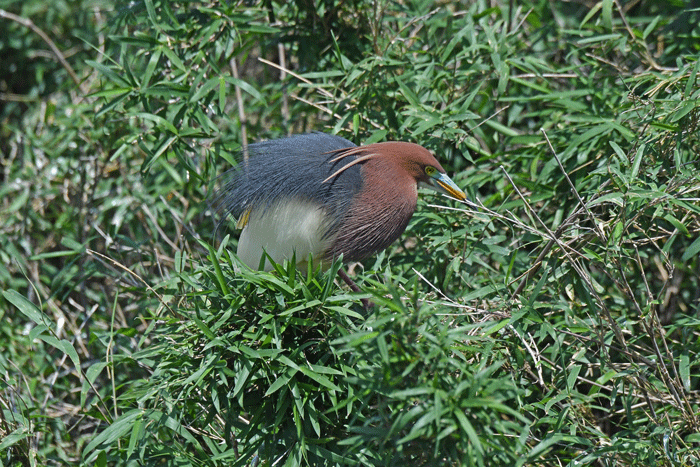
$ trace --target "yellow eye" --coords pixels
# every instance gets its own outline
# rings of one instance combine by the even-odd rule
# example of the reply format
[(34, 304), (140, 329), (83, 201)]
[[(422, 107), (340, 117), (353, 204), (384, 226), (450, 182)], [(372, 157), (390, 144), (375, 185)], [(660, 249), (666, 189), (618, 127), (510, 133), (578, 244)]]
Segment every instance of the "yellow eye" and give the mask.
[(435, 174), (436, 170), (436, 168), (432, 166), (426, 166), (425, 168), (425, 172), (428, 176), (432, 176)]

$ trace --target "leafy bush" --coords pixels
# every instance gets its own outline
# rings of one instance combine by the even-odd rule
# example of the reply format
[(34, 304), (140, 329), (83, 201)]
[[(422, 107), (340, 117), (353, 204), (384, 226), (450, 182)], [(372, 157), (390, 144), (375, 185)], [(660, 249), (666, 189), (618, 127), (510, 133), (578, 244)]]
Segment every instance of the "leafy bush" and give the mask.
[[(86, 2), (77, 14), (66, 5), (29, 2), (11, 13), (54, 35), (59, 49), (80, 48), (64, 57), (82, 81), (74, 85), (64, 65), (15, 58), (36, 56), (45, 47), (35, 31), (17, 19), (2, 23), (1, 54), (22, 65), (33, 81), (17, 89), (3, 67), (0, 92), (32, 96), (2, 109), (4, 167), (0, 246), (2, 381), (1, 452), (3, 464), (174, 465), (694, 465), (699, 464), (698, 339), (699, 168), (698, 11), (671, 3), (626, 5), (606, 0), (591, 7), (568, 3), (474, 3), (336, 1), (251, 3), (146, 1), (120, 3), (110, 12)], [(287, 264), (269, 273), (248, 270), (231, 252), (236, 242), (207, 212), (207, 194), (246, 141), (326, 128), (360, 143), (391, 139), (413, 140), (431, 149), (474, 203), (466, 206), (425, 195), (402, 240), (371, 260), (349, 266), (364, 293), (349, 293), (334, 281), (336, 270), (299, 272)], [(366, 313), (358, 298), (369, 298), (377, 305)]]

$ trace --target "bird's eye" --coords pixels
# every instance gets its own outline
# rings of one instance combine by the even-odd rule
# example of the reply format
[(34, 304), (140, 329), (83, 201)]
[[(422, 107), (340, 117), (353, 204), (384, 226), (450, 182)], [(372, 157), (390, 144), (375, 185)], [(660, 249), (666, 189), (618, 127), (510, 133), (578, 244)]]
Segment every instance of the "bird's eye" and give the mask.
[(435, 174), (436, 170), (433, 166), (426, 166), (425, 169), (425, 173), (429, 176), (431, 176)]

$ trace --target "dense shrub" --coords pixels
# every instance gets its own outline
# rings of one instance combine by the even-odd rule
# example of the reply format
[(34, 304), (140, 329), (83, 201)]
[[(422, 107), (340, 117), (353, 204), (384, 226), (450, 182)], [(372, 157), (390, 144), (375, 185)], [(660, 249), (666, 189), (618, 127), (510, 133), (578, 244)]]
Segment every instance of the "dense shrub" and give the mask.
[[(550, 3), (379, 1), (260, 2), (171, 1), (51, 3), (33, 1), (0, 3), (0, 85), (3, 163), (0, 226), (0, 366), (2, 370), (0, 454), (6, 465), (509, 465), (695, 465), (699, 463), (699, 260), (699, 11), (671, 2)], [(375, 258), (349, 266), (364, 292), (356, 295), (334, 281), (337, 269), (299, 272), (286, 263), (270, 273), (247, 270), (235, 257), (236, 233), (212, 219), (207, 196), (247, 142), (313, 130), (339, 133), (357, 143), (401, 139), (428, 146), (473, 202), (463, 205), (425, 193), (404, 237)], [(358, 299), (369, 298), (378, 305), (367, 313)]]

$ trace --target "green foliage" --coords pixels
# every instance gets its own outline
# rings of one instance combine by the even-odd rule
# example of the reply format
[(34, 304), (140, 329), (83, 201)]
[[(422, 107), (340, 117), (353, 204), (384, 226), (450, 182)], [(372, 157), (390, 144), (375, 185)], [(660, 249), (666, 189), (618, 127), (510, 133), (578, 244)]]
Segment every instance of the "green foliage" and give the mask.
[[(677, 2), (600, 3), (529, 2), (509, 10), (510, 2), (337, 1), (253, 3), (152, 0), (119, 3), (110, 11), (99, 1), (45, 3), (0, 1), (0, 79), (3, 165), (0, 222), (0, 371), (0, 461), (4, 465), (212, 465), (697, 465), (700, 439), (699, 192), (700, 111), (698, 11)], [(236, 238), (219, 240), (207, 206), (207, 193), (245, 142), (323, 128), (362, 143), (394, 138), (415, 141), (433, 150), (458, 185), (465, 187), (473, 206), (424, 195), (403, 239), (373, 259), (350, 266), (363, 294), (349, 293), (334, 280), (340, 262), (325, 271), (297, 271), (286, 263), (269, 273), (250, 271), (231, 253)], [(358, 299), (370, 298), (377, 306), (366, 312)], [(61, 56), (59, 60), (39, 31), (54, 42)]]
[[(398, 462), (433, 462), (448, 458), (469, 463), (468, 452), (473, 452), (481, 466), (490, 458), (512, 463), (526, 447), (518, 440), (524, 419), (516, 409), (518, 391), (508, 373), (496, 375), (504, 362), (478, 359), (479, 343), (491, 348), (494, 343), (471, 334), (481, 331), (481, 326), (453, 327), (428, 306), (410, 310), (384, 298), (392, 314), (374, 313), (365, 316), (346, 307), (349, 299), (332, 284), (340, 262), (321, 276), (318, 271), (303, 278), (290, 264), (271, 273), (250, 271), (225, 251), (209, 255), (212, 266), (203, 267), (187, 281), (198, 283), (182, 310), (191, 313), (186, 321), (165, 316), (157, 332), (160, 342), (132, 356), (139, 361), (157, 360), (149, 377), (134, 382), (129, 393), (122, 396), (122, 405), (139, 408), (126, 412), (86, 447), (86, 462), (93, 462), (104, 452), (108, 463), (123, 463), (131, 459), (152, 460), (166, 455), (182, 459), (181, 463), (245, 465), (256, 455), (272, 464), (281, 460), (300, 465), (326, 465), (328, 461), (357, 465), (392, 465)], [(114, 449), (114, 439), (129, 439), (128, 450)], [(489, 424), (495, 413), (504, 419)]]
[[(465, 333), (477, 330), (449, 326), (428, 306), (415, 310), (396, 308), (391, 316), (378, 312), (364, 316), (347, 308), (348, 299), (333, 283), (339, 262), (329, 272), (302, 277), (290, 265), (269, 274), (248, 270), (223, 250), (220, 257), (212, 251), (210, 267), (204, 267), (187, 279), (199, 285), (187, 298), (188, 320), (165, 316), (158, 329), (159, 343), (131, 356), (138, 361), (158, 360), (149, 376), (133, 383), (130, 391), (122, 396), (122, 405), (139, 408), (126, 412), (86, 446), (86, 462), (91, 463), (104, 453), (108, 463), (123, 463), (130, 459), (153, 460), (167, 454), (188, 463), (245, 465), (256, 455), (272, 463), (285, 459), (291, 464), (324, 465), (329, 461), (363, 465), (391, 465), (398, 461), (427, 462), (446, 458), (467, 459), (466, 453), (474, 449), (483, 465), (485, 456), (513, 460), (520, 427), (511, 420), (525, 420), (511, 405), (518, 394), (509, 376), (493, 377), (503, 362), (485, 362), (470, 369), (480, 337), (465, 338)], [(114, 439), (129, 439), (128, 450), (114, 449)], [(485, 422), (496, 413), (503, 413), (504, 421), (490, 425)]]

